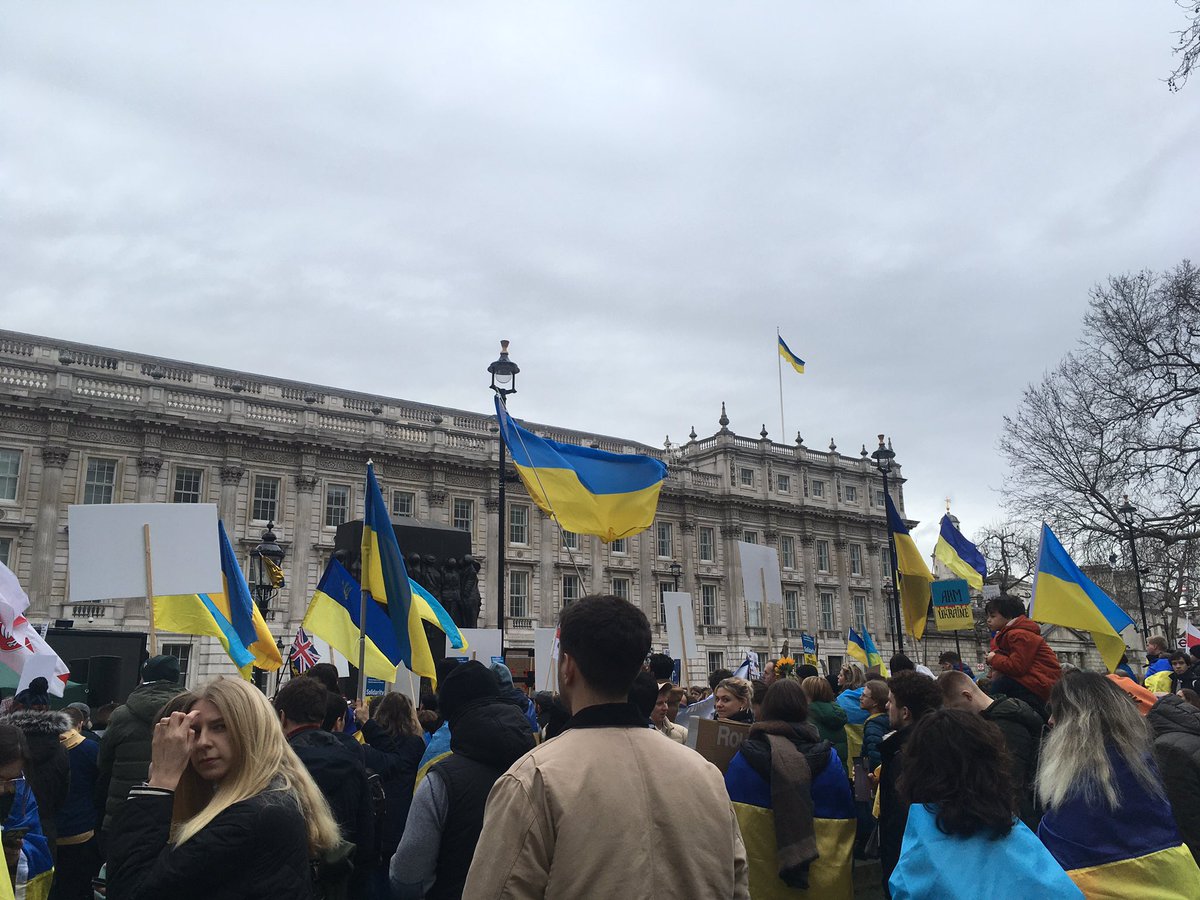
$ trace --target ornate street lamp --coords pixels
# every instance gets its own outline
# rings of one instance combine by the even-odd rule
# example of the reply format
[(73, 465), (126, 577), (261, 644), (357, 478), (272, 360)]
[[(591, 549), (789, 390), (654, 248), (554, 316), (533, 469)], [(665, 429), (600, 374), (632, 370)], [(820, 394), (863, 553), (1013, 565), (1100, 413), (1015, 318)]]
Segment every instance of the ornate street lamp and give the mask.
[[(898, 652), (903, 653), (904, 649), (903, 638), (903, 628), (897, 584), (897, 566), (895, 542), (889, 516), (887, 525), (891, 575), (890, 593), (891, 593), (894, 628), (893, 650), (898, 647)], [(882, 478), (885, 503), (885, 517), (889, 490), (888, 479), (891, 471), (895, 454), (889, 443), (885, 446), (883, 434), (878, 434), (878, 447), (871, 455)]]
[(1126, 529), (1131, 552), (1131, 560), (1135, 577), (1135, 582), (1142, 624), (1143, 643), (1149, 638), (1147, 618), (1144, 601), (1141, 573), (1137, 555), (1137, 550), (1135, 536), (1135, 521), (1134, 517), (1137, 510), (1129, 501), (1128, 495), (1123, 495), (1123, 505), (1116, 510), (1121, 516)]
[[(250, 553), (250, 571), (248, 581), (252, 596), (262, 616), (266, 621), (271, 602), (286, 583), (281, 565), (286, 552), (277, 544), (277, 538), (273, 531), (273, 521), (270, 521), (260, 543)], [(266, 690), (266, 672), (255, 668), (253, 672), (255, 683), (262, 690)]]
[(668, 568), (674, 581), (674, 591), (679, 592), (679, 583), (682, 570), (682, 566), (677, 562), (673, 561)]
[[(497, 539), (498, 550), (496, 564), (497, 577), (496, 592), (497, 626), (501, 633), (501, 649), (503, 654), (505, 610), (505, 552), (507, 523), (506, 516), (506, 453), (502, 435), (498, 435), (498, 510), (499, 526), (497, 530)], [(499, 399), (500, 404), (506, 408), (507, 397), (516, 392), (515, 378), (520, 370), (518, 365), (509, 358), (509, 340), (500, 340), (500, 357), (488, 366), (488, 371), (491, 375), (491, 388)]]

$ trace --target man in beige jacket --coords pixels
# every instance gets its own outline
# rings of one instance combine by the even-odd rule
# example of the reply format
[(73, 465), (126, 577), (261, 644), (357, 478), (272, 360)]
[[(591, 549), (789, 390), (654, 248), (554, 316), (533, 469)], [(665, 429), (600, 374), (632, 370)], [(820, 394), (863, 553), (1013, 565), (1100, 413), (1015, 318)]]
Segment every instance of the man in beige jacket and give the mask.
[(720, 772), (695, 752), (657, 734), (626, 698), (651, 644), (650, 625), (639, 608), (613, 596), (591, 596), (568, 605), (560, 618), (559, 688), (573, 715), (566, 732), (525, 754), (496, 783), (489, 795), (482, 832), (462, 896), (476, 900), (546, 898), (553, 900), (614, 897), (651, 900), (749, 899), (745, 849)]

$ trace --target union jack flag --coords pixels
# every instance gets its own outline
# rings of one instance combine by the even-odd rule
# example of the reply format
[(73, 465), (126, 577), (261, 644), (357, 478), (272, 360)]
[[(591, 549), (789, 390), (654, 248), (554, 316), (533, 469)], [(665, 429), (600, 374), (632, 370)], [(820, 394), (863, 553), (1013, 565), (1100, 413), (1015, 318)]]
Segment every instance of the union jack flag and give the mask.
[(313, 642), (303, 628), (299, 628), (295, 639), (289, 653), (289, 666), (293, 675), (301, 675), (320, 660), (320, 654), (314, 646)]

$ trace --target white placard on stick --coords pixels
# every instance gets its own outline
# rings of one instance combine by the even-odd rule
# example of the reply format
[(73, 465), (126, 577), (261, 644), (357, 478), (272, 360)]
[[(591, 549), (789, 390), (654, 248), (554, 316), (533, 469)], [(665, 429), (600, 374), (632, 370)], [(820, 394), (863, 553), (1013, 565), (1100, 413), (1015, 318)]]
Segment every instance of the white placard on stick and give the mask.
[(554, 640), (557, 629), (552, 627), (549, 628), (534, 628), (534, 635), (535, 690), (557, 692), (557, 660), (552, 658)]
[(741, 568), (744, 596), (748, 604), (757, 601), (775, 605), (783, 605), (783, 601), (778, 553), (774, 547), (743, 542), (737, 542)]
[(149, 527), (154, 596), (223, 592), (223, 583), (218, 542), (217, 509), (214, 504), (180, 504), (154, 503), (75, 505), (69, 507), (69, 559), (70, 595), (72, 602), (95, 601), (147, 596), (145, 525)]
[(673, 659), (694, 660), (700, 656), (698, 649), (691, 595), (685, 592), (664, 592), (663, 599), (669, 654)]
[(447, 658), (463, 658), (471, 660), (477, 660), (485, 666), (490, 666), (492, 662), (492, 657), (501, 657), (501, 633), (500, 629), (478, 628), (472, 629), (464, 628), (460, 630), (467, 642), (468, 646), (467, 650), (457, 650), (448, 645), (446, 654)]

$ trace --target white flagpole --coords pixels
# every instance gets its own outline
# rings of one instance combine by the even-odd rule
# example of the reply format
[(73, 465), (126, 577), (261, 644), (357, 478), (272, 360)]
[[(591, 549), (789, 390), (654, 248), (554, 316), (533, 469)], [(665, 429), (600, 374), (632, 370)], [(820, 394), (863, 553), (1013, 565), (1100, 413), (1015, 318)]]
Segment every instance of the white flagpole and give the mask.
[(780, 438), (780, 443), (786, 443), (787, 439), (787, 434), (784, 419), (784, 403), (782, 385), (782, 355), (780, 352), (779, 342), (781, 335), (777, 326), (777, 343), (776, 347), (777, 365), (779, 384), (780, 410), (781, 427)]

